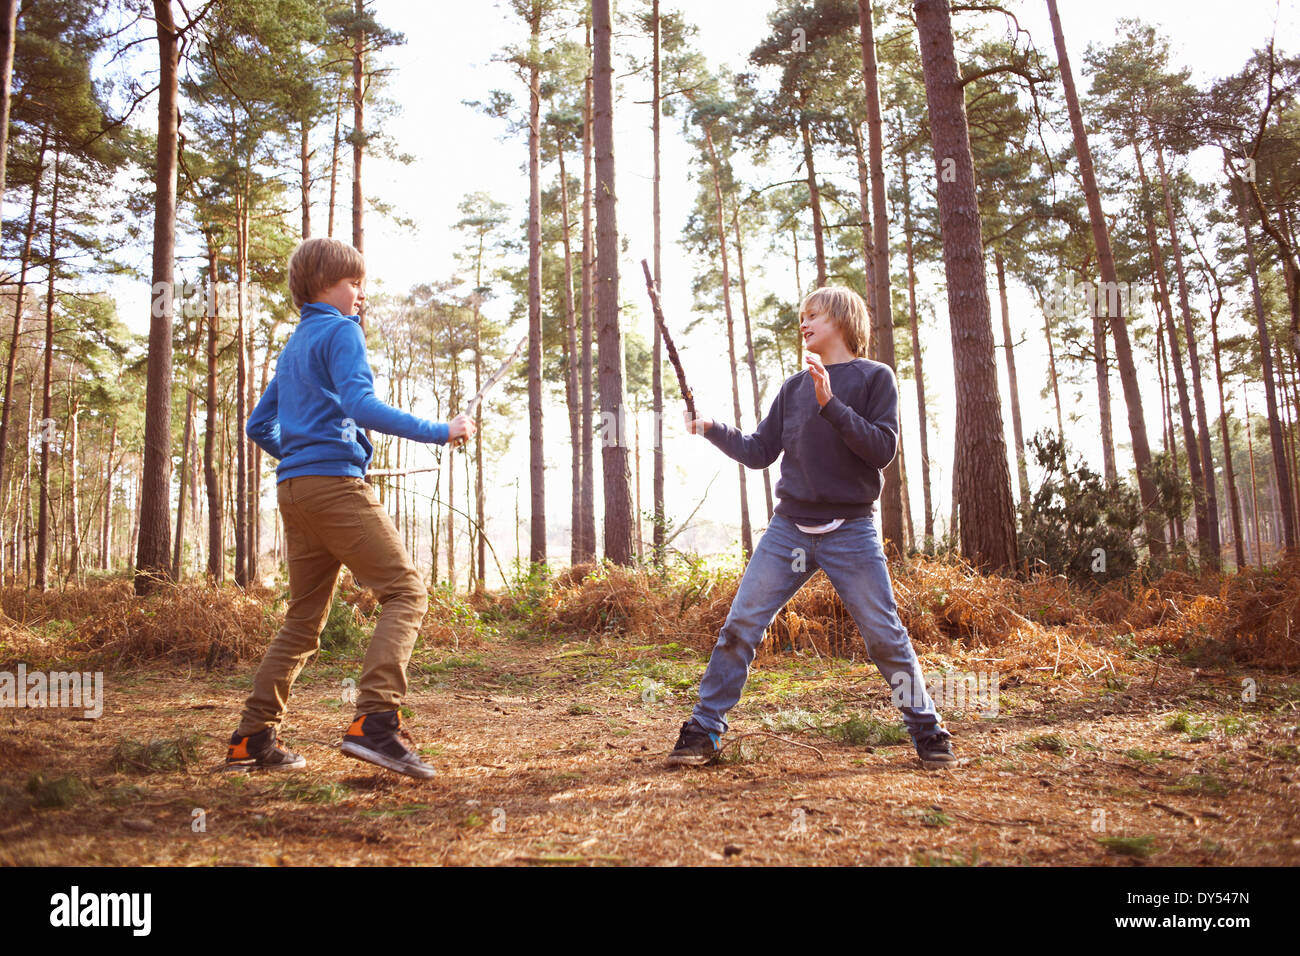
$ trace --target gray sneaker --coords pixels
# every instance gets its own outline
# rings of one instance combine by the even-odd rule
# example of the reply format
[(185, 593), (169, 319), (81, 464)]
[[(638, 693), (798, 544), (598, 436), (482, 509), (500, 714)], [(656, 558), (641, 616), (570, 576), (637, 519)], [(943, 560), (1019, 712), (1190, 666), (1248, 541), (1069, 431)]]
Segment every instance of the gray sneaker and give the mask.
[(429, 779), (436, 775), (435, 769), (423, 762), (404, 741), (415, 744), (401, 724), (401, 717), (397, 710), (364, 715), (355, 719), (345, 735), (340, 749), (344, 754), (376, 765), (385, 769), (420, 779)]
[(950, 742), (951, 736), (947, 731), (941, 729), (914, 739), (917, 754), (925, 769), (948, 769), (957, 765), (960, 761), (954, 753)]
[(710, 732), (692, 718), (682, 725), (675, 748), (665, 762), (669, 765), (704, 765), (716, 761), (719, 751), (719, 735)]

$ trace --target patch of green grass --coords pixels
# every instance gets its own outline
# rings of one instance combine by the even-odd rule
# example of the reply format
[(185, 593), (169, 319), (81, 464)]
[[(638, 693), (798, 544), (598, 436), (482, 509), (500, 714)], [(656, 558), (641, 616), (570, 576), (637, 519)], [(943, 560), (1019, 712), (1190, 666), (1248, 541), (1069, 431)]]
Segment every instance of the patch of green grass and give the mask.
[(864, 716), (854, 715), (843, 722), (823, 731), (829, 736), (851, 745), (864, 746), (882, 746), (898, 744), (905, 741), (909, 735), (901, 723), (890, 723), (869, 715)]
[(759, 758), (758, 748), (750, 746), (750, 741), (744, 740), (738, 740), (731, 743), (723, 742), (723, 748), (712, 762), (719, 765), (741, 765), (757, 762)]
[(1195, 772), (1181, 777), (1174, 783), (1165, 788), (1170, 792), (1193, 793), (1197, 794), (1218, 796), (1227, 793), (1232, 786), (1213, 774), (1202, 772)]
[(111, 763), (115, 770), (140, 773), (185, 771), (198, 760), (198, 748), (202, 739), (200, 734), (195, 732), (176, 738), (153, 738), (146, 742), (125, 738), (119, 741), (111, 758)]
[(1272, 759), (1293, 763), (1300, 762), (1300, 747), (1293, 744), (1279, 744), (1269, 743), (1264, 748), (1265, 754)]
[(295, 802), (328, 805), (335, 804), (348, 795), (351, 789), (345, 784), (340, 782), (316, 783), (298, 778), (292, 778), (283, 784), (280, 790), (280, 795)]
[(1154, 764), (1162, 760), (1173, 759), (1176, 755), (1165, 749), (1158, 751), (1151, 751), (1140, 748), (1130, 748), (1122, 752), (1122, 755), (1130, 759), (1149, 765)]
[(579, 781), (583, 778), (583, 774), (578, 771), (569, 771), (550, 774), (543, 778), (541, 782), (548, 787), (566, 788), (570, 785)]
[(1096, 842), (1112, 853), (1118, 855), (1146, 858), (1159, 851), (1159, 847), (1154, 843), (1154, 837), (1150, 835), (1144, 835), (1135, 837), (1095, 837)]
[(75, 776), (67, 775), (56, 778), (46, 778), (42, 772), (36, 771), (29, 776), (26, 789), (31, 798), (32, 806), (36, 808), (66, 808), (74, 805), (86, 795), (89, 789), (85, 783)]
[(1180, 711), (1169, 718), (1165, 724), (1165, 729), (1172, 732), (1186, 734), (1190, 742), (1198, 742), (1210, 739), (1213, 733), (1213, 725), (1209, 722), (1195, 716), (1185, 711)]
[(418, 659), (412, 659), (411, 666), (419, 674), (431, 676), (445, 674), (455, 670), (464, 669), (480, 669), (485, 667), (484, 656), (481, 652), (460, 654), (453, 652), (427, 658), (422, 656)]
[[(126, 806), (139, 801), (148, 796), (148, 790), (135, 784), (128, 783), (115, 786), (108, 794), (109, 802), (116, 807)], [(231, 774), (230, 776), (245, 776), (241, 774)]]
[(1253, 722), (1250, 718), (1230, 714), (1221, 716), (1218, 723), (1219, 729), (1225, 736), (1235, 736), (1248, 732), (1253, 729)]
[(1070, 745), (1060, 734), (1046, 734), (1034, 735), (1017, 745), (1018, 749), (1025, 751), (1038, 750), (1058, 754), (1064, 754), (1070, 749)]
[(785, 733), (822, 730), (823, 722), (820, 716), (799, 708), (793, 708), (775, 712), (761, 718), (760, 723), (765, 729), (775, 733)]
[(369, 818), (398, 817), (410, 816), (431, 809), (428, 805), (418, 803), (413, 803), (392, 807), (372, 809), (361, 811), (361, 816)]
[(784, 710), (762, 717), (761, 724), (767, 729), (775, 733), (790, 732), (817, 732), (831, 739), (857, 746), (881, 746), (897, 744), (907, 739), (907, 733), (902, 724), (884, 721), (871, 715), (851, 714), (843, 719), (836, 719), (842, 712), (842, 705), (836, 705), (826, 712), (814, 713), (798, 708)]
[(932, 867), (948, 866), (959, 867), (979, 866), (979, 852), (977, 848), (972, 848), (968, 855), (960, 852), (950, 855), (946, 855), (938, 852), (920, 851), (915, 852), (912, 857), (913, 866)]

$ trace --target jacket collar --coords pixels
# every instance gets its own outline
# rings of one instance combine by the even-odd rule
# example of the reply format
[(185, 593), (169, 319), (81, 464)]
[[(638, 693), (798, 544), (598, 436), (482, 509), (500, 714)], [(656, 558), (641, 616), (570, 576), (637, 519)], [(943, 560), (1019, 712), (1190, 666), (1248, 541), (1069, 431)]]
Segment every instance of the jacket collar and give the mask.
[(360, 324), (360, 315), (345, 315), (333, 305), (320, 302), (313, 302), (304, 305), (301, 310), (301, 319), (316, 317), (343, 317)]

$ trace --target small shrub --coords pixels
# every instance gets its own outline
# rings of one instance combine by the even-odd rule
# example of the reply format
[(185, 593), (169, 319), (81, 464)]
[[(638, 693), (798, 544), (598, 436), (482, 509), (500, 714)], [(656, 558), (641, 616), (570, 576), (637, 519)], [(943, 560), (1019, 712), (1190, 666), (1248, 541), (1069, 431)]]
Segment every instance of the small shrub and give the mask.
[(1114, 854), (1142, 858), (1150, 857), (1160, 849), (1155, 845), (1153, 836), (1144, 835), (1137, 837), (1101, 837), (1095, 838), (1098, 843)]
[(110, 760), (114, 770), (143, 773), (184, 771), (198, 759), (198, 748), (202, 738), (197, 732), (177, 738), (151, 738), (147, 743), (125, 738), (119, 741)]
[(36, 771), (29, 777), (26, 790), (31, 797), (33, 808), (65, 808), (73, 805), (87, 793), (88, 788), (79, 778), (69, 775), (53, 779), (47, 779), (42, 772)]

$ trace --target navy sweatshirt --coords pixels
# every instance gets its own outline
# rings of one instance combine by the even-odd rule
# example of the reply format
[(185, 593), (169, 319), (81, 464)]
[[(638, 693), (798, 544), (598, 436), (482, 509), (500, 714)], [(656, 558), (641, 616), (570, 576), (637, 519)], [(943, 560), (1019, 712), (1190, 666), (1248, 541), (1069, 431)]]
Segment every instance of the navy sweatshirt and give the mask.
[(883, 470), (897, 454), (899, 429), (898, 392), (894, 374), (890, 366), (862, 358), (826, 366), (834, 395), (824, 407), (819, 406), (811, 373), (805, 370), (786, 379), (756, 431), (751, 436), (716, 420), (705, 436), (729, 456), (748, 467), (759, 470), (770, 465), (784, 452), (775, 493), (780, 500), (774, 511), (793, 519), (826, 520), (870, 515), (883, 485)]

